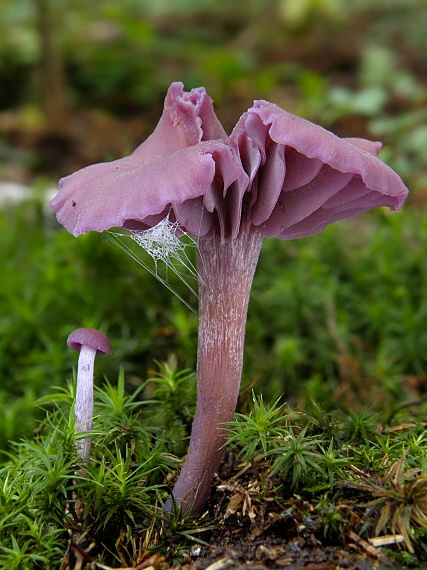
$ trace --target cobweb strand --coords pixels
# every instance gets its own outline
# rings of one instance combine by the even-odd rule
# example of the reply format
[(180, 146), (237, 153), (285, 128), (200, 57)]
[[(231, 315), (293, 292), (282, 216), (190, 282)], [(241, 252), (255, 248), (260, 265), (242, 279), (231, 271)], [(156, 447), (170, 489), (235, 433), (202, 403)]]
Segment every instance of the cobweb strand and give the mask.
[[(168, 215), (166, 218), (153, 227), (140, 232), (136, 231), (131, 231), (126, 234), (111, 232), (106, 233), (110, 240), (118, 246), (140, 265), (156, 278), (195, 314), (196, 312), (168, 282), (168, 281), (159, 275), (158, 268), (159, 261), (163, 262), (167, 270), (173, 271), (189, 290), (198, 298), (197, 292), (194, 288), (188, 281), (188, 277), (197, 281), (198, 277), (198, 272), (189, 258), (185, 250), (188, 247), (192, 247), (192, 245), (184, 242), (175, 235), (180, 228), (178, 222), (171, 222)], [(151, 256), (154, 261), (155, 267), (155, 271), (137, 255), (125, 242), (126, 238), (132, 239), (136, 244), (144, 249)], [(190, 274), (188, 275), (178, 269), (174, 262), (179, 263)], [(197, 248), (197, 243), (193, 245)]]
[(180, 244), (179, 248), (170, 239), (170, 243), (154, 243), (147, 240), (147, 236), (142, 236), (143, 232), (139, 232), (131, 231), (128, 236), (125, 234), (115, 234), (124, 237), (129, 237), (147, 252), (153, 259), (157, 270), (158, 261), (161, 261), (179, 276), (184, 274), (178, 270), (171, 260), (175, 260), (184, 267), (189, 273), (191, 277), (197, 281), (199, 277), (197, 270), (187, 255), (185, 249), (193, 246), (181, 242), (180, 238), (175, 238)]

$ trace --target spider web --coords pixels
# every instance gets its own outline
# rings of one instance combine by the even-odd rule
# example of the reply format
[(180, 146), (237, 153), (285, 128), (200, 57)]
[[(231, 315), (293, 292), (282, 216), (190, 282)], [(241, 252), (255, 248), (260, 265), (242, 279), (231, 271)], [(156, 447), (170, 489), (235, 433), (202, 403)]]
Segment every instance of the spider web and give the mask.
[[(172, 222), (168, 215), (156, 225), (146, 230), (140, 231), (131, 230), (127, 233), (107, 232), (109, 239), (127, 253), (140, 265), (156, 278), (195, 314), (195, 309), (168, 283), (168, 270), (174, 272), (195, 297), (199, 297), (191, 281), (198, 281), (198, 271), (188, 256), (186, 251), (187, 247), (197, 247), (196, 241), (183, 231), (178, 222)], [(154, 261), (154, 270), (126, 242), (129, 238), (140, 247), (145, 250)], [(165, 270), (165, 276), (160, 275), (159, 270), (163, 266)], [(183, 238), (177, 236), (178, 231)]]

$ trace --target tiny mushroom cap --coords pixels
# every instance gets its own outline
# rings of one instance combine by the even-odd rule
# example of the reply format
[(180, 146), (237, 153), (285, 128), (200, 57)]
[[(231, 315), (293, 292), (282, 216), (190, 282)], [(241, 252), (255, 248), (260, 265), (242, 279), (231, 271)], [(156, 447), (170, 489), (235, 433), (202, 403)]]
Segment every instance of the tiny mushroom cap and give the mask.
[(90, 328), (78, 328), (69, 335), (67, 340), (67, 344), (72, 350), (80, 351), (82, 346), (87, 346), (97, 351), (96, 355), (108, 355), (110, 351), (110, 344), (106, 335), (96, 329)]

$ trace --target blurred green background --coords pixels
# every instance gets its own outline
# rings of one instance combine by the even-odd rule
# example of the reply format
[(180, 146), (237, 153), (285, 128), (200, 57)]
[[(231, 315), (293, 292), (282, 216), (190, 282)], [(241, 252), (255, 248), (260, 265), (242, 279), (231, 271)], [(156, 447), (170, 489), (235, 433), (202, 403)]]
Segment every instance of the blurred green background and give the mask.
[[(105, 374), (113, 381), (123, 365), (130, 391), (140, 385), (154, 367), (154, 362), (175, 355), (181, 367), (195, 368), (197, 317), (105, 237), (95, 234), (75, 239), (57, 226), (46, 205), (45, 190), (55, 185), (58, 178), (92, 162), (115, 159), (129, 152), (152, 131), (160, 116), (166, 91), (171, 81), (183, 81), (187, 89), (203, 85), (214, 99), (217, 115), (229, 131), (254, 99), (267, 99), (345, 136), (360, 136), (385, 142), (380, 157), (398, 171), (412, 191), (402, 214), (390, 215), (382, 210), (333, 226), (318, 236), (293, 242), (266, 241), (255, 280), (249, 314), (244, 384), (271, 397), (283, 393), (289, 401), (303, 405), (313, 397), (327, 407), (394, 407), (408, 400), (423, 401), (427, 393), (427, 328), (426, 263), (427, 222), (424, 213), (427, 196), (427, 15), (424, 0), (252, 0), (136, 0), (84, 2), (80, 0), (0, 0), (0, 394), (0, 448), (7, 448), (8, 441), (30, 433), (34, 427), (34, 400), (71, 377), (77, 356), (65, 347), (66, 336), (77, 326), (96, 326), (111, 336), (113, 354), (97, 363), (98, 380)], [(197, 305), (175, 275), (169, 274), (169, 282), (196, 309)], [(6, 201), (12, 191), (28, 197), (24, 202)], [(422, 417), (426, 408), (416, 407)]]

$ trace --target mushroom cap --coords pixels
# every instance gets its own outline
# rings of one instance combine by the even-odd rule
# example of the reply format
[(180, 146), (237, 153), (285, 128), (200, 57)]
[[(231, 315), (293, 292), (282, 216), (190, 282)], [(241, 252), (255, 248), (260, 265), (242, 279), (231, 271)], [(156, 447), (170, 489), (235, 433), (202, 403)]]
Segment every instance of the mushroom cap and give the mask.
[(110, 351), (110, 344), (106, 335), (97, 329), (91, 328), (78, 328), (69, 335), (67, 339), (67, 345), (74, 350), (79, 351), (83, 345), (97, 350), (96, 355), (107, 355)]
[(246, 219), (266, 237), (277, 237), (283, 239), (298, 239), (318, 233), (333, 222), (354, 216), (380, 206), (385, 206), (392, 210), (400, 210), (408, 194), (408, 190), (398, 175), (377, 157), (382, 144), (359, 138), (341, 138), (320, 126), (286, 111), (267, 101), (255, 101), (254, 105), (241, 117), (229, 139), (232, 144), (238, 148), (247, 172), (252, 172), (251, 200), (242, 206), (242, 221)]
[(381, 144), (360, 139), (343, 139), (321, 127), (289, 113), (267, 101), (256, 101), (251, 109), (244, 113), (228, 138), (213, 111), (212, 101), (201, 87), (186, 94), (181, 83), (172, 83), (166, 97), (164, 112), (153, 134), (129, 156), (112, 162), (91, 165), (60, 180), (60, 193), (50, 202), (60, 223), (76, 236), (89, 231), (104, 231), (114, 227), (140, 231), (153, 227), (167, 216), (191, 236), (206, 239), (217, 235), (234, 238), (254, 227), (264, 236), (294, 239), (313, 235), (335, 221), (350, 217), (380, 206), (399, 211), (409, 191), (397, 174), (377, 157)]
[[(182, 83), (176, 82), (170, 86), (165, 100), (164, 111), (154, 132), (129, 156), (110, 162), (90, 165), (60, 180), (59, 184), (61, 191), (51, 202), (51, 207), (56, 211), (58, 220), (75, 236), (91, 231), (102, 231), (114, 227), (121, 227), (134, 230), (143, 230), (153, 226), (165, 218), (173, 204), (180, 204), (202, 197), (213, 182), (217, 168), (217, 164), (221, 162), (221, 170), (227, 170), (226, 180), (230, 186), (239, 176), (247, 177), (235, 157), (234, 149), (223, 143), (227, 135), (214, 112), (212, 101), (203, 88), (196, 88), (184, 93)], [(197, 228), (203, 226), (199, 215)]]

